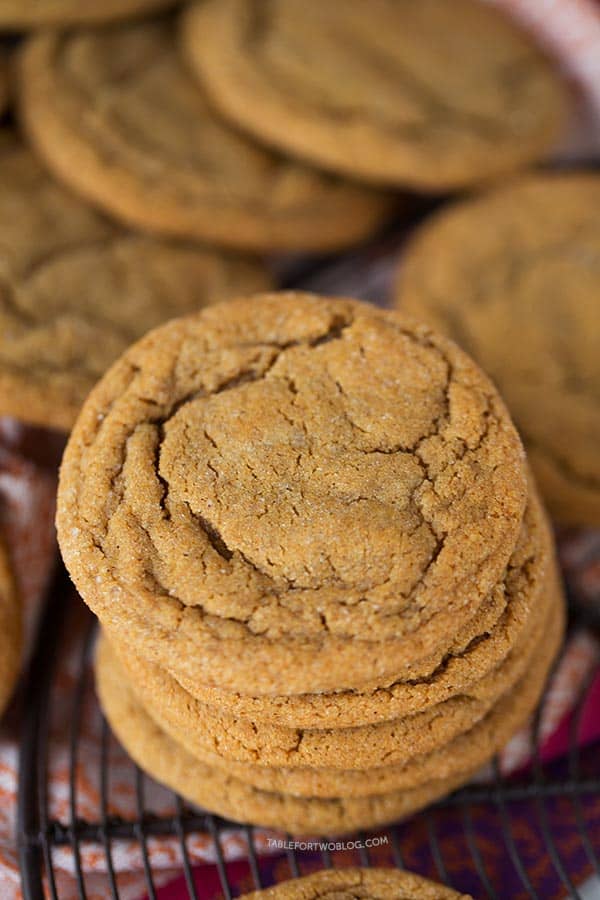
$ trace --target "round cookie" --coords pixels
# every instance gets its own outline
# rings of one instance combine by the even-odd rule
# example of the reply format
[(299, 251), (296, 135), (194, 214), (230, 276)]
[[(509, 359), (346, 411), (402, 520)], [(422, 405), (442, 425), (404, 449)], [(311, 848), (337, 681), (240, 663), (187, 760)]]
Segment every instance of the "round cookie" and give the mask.
[(7, 549), (0, 534), (0, 714), (3, 712), (12, 695), (20, 670), (22, 634), (21, 607), (11, 567)]
[(533, 175), (453, 207), (428, 221), (407, 248), (398, 278), (397, 303), (401, 308), (449, 334), (469, 352), (495, 380), (522, 433), (536, 478), (553, 516), (565, 523), (600, 525), (600, 311), (600, 269), (596, 263), (600, 250), (600, 176), (593, 174)]
[(385, 868), (345, 868), (319, 871), (303, 877), (290, 880), (272, 887), (244, 895), (240, 900), (473, 900), (468, 895), (460, 894), (451, 889), (404, 870)]
[(0, 413), (34, 424), (67, 430), (71, 427), (89, 390), (117, 357), (143, 333), (167, 319), (190, 312), (241, 291), (263, 290), (270, 280), (260, 263), (222, 255), (188, 243), (176, 243), (129, 233), (111, 223), (54, 182), (29, 151), (6, 132), (0, 141)]
[(96, 24), (148, 15), (175, 5), (176, 0), (103, 0), (99, 2), (82, 2), (82, 0), (3, 0), (0, 4), (0, 29), (22, 30), (46, 27), (63, 27), (88, 24)]
[[(150, 665), (113, 645), (132, 687), (145, 709), (166, 733), (199, 759), (224, 769), (255, 786), (274, 789), (268, 778), (273, 767), (295, 770), (287, 790), (302, 795), (315, 792), (310, 776), (305, 785), (306, 770), (327, 769), (333, 781), (337, 771), (356, 772), (384, 766), (400, 768), (415, 756), (433, 752), (469, 730), (488, 713), (499, 698), (513, 689), (531, 663), (542, 635), (556, 616), (558, 592), (556, 585), (548, 585), (547, 608), (540, 611), (524, 645), (481, 682), (472, 686), (467, 693), (449, 699), (428, 709), (397, 720), (346, 729), (295, 729), (238, 719), (219, 710), (199, 704), (159, 667)], [(360, 789), (361, 794), (373, 793), (370, 780), (365, 780)]]
[(359, 690), (314, 694), (253, 696), (219, 690), (180, 676), (179, 682), (186, 691), (202, 703), (219, 708), (237, 717), (293, 728), (342, 728), (391, 720), (417, 712), (444, 701), (454, 695), (467, 692), (471, 686), (495, 670), (513, 649), (520, 646), (529, 625), (531, 607), (545, 605), (544, 592), (548, 590), (548, 582), (556, 583), (558, 577), (550, 527), (533, 486), (530, 501), (526, 509), (521, 536), (511, 557), (504, 580), (493, 589), (487, 602), (482, 604), (473, 620), (465, 625), (447, 652), (436, 654), (411, 669), (405, 680), (385, 685), (377, 684)]
[[(545, 682), (551, 661), (557, 651), (562, 626), (549, 633), (549, 639), (540, 649), (540, 658), (514, 693), (503, 701), (466, 736), (462, 736), (438, 753), (415, 759), (407, 779), (409, 783), (417, 774), (422, 785), (364, 797), (306, 798), (282, 792), (260, 790), (221, 770), (198, 760), (164, 733), (138, 702), (116, 657), (110, 654), (108, 643), (101, 643), (96, 661), (96, 683), (102, 707), (116, 736), (139, 766), (151, 775), (194, 803), (226, 818), (282, 829), (293, 834), (342, 833), (382, 825), (408, 815), (445, 795), (466, 781), (503, 746), (513, 733), (524, 724), (536, 705)], [(350, 773), (364, 781), (365, 773)]]
[(67, 34), (47, 33), (32, 38), (23, 51), (19, 66), (22, 119), (32, 142), (56, 176), (115, 217), (145, 230), (251, 250), (332, 250), (366, 237), (386, 218), (392, 206), (389, 197), (315, 171), (261, 148), (218, 119), (180, 61), (171, 26), (162, 22)]
[(369, 181), (438, 192), (458, 189), (505, 174), (546, 154), (561, 131), (567, 102), (565, 90), (558, 76), (529, 39), (489, 5), (471, 0), (400, 2), (396, 0), (347, 0), (343, 3), (323, 3), (317, 0), (205, 0), (190, 7), (181, 30), (184, 53), (220, 112), (265, 142), (330, 169)]
[(242, 298), (158, 328), (128, 350), (87, 399), (62, 461), (57, 520), (62, 553), (83, 598), (134, 651), (177, 674), (247, 693), (299, 693), (353, 688), (397, 673), (442, 646), (448, 648), (504, 573), (519, 534), (528, 491), (522, 447), (503, 404), (490, 382), (456, 346), (418, 324), (360, 302), (287, 293)]

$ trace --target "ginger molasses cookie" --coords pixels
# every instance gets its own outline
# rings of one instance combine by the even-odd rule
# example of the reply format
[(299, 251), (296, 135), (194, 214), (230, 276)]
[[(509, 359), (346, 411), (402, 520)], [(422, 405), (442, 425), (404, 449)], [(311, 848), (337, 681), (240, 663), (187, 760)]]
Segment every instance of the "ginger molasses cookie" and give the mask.
[(28, 150), (5, 132), (0, 141), (0, 413), (32, 423), (64, 430), (70, 429), (87, 394), (96, 381), (131, 342), (166, 319), (189, 312), (243, 290), (262, 290), (269, 280), (262, 264), (222, 255), (188, 243), (176, 243), (132, 234), (114, 225), (54, 182)]
[(496, 177), (544, 156), (560, 133), (566, 106), (565, 90), (554, 70), (528, 38), (488, 4), (469, 0), (419, 0), (384, 0), (329, 3), (312, 0), (207, 0), (191, 6), (184, 20), (182, 34), (183, 50), (207, 92), (223, 114), (265, 142), (330, 169), (377, 183), (407, 186), (426, 191), (454, 190)]
[(0, 29), (21, 30), (48, 27), (63, 27), (87, 24), (99, 24), (112, 21), (139, 17), (174, 6), (177, 0), (102, 0), (98, 2), (91, 0), (39, 0), (3, 0), (0, 4)]
[[(538, 651), (537, 658), (515, 691), (498, 703), (490, 713), (468, 733), (459, 737), (439, 751), (415, 758), (405, 767), (404, 777), (392, 767), (362, 772), (335, 773), (342, 788), (348, 779), (372, 781), (374, 794), (352, 798), (342, 792), (334, 798), (303, 797), (287, 792), (287, 770), (279, 769), (283, 791), (267, 791), (253, 787), (241, 779), (197, 759), (171, 738), (156, 724), (137, 699), (107, 641), (100, 644), (96, 667), (97, 688), (104, 711), (117, 737), (136, 762), (149, 774), (198, 805), (227, 818), (283, 829), (294, 834), (341, 833), (383, 824), (411, 814), (465, 782), (502, 747), (514, 732), (525, 723), (537, 703), (561, 637), (564, 617), (563, 606), (558, 605), (559, 618)], [(390, 770), (402, 784), (402, 788), (376, 793)], [(315, 779), (319, 777), (319, 770), (314, 770)]]
[(432, 218), (415, 238), (403, 259), (396, 298), (401, 308), (449, 334), (469, 352), (494, 379), (511, 410), (524, 439), (537, 480), (553, 515), (565, 523), (600, 525), (600, 304), (600, 268), (597, 263), (600, 252), (600, 175), (573, 173), (525, 177), (510, 185), (461, 204)]
[(261, 148), (221, 121), (209, 107), (202, 90), (187, 73), (179, 57), (170, 23), (157, 23), (36, 36), (25, 46), (20, 65), (20, 87), (23, 122), (34, 145), (57, 177), (109, 213), (145, 230), (253, 250), (330, 250), (367, 236), (389, 214), (390, 200), (385, 196), (317, 172)]
[(358, 690), (311, 694), (255, 696), (212, 688), (179, 675), (179, 684), (202, 704), (220, 708), (237, 718), (294, 728), (345, 728), (396, 719), (441, 703), (454, 695), (468, 693), (472, 686), (496, 671), (511, 652), (520, 653), (525, 638), (529, 639), (532, 624), (546, 607), (548, 593), (559, 581), (550, 527), (533, 485), (520, 536), (502, 582), (496, 585), (473, 619), (464, 626), (453, 645), (445, 652), (434, 654), (411, 668), (405, 679), (384, 685), (376, 684)]
[(347, 868), (343, 869), (329, 869), (313, 873), (307, 876), (291, 880), (272, 887), (244, 895), (240, 900), (472, 900), (468, 895), (460, 894), (451, 889), (404, 870), (385, 868)]
[(22, 621), (21, 608), (7, 549), (0, 534), (0, 714), (3, 712), (12, 694), (20, 669), (22, 638)]
[(462, 351), (424, 326), (362, 303), (289, 292), (256, 296), (218, 305), (160, 327), (129, 349), (90, 395), (62, 460), (58, 521), (62, 553), (85, 601), (139, 654), (171, 670), (226, 689), (258, 693), (298, 693), (352, 688), (390, 676), (452, 641), (502, 577), (519, 536), (527, 494), (523, 448), (495, 388)]

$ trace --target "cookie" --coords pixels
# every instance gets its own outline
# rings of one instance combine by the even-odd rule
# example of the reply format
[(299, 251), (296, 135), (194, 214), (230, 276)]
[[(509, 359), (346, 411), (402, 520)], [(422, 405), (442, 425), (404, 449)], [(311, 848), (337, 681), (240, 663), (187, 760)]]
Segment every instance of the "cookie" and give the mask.
[(472, 621), (466, 624), (447, 654), (437, 654), (412, 668), (405, 680), (354, 691), (338, 691), (322, 694), (251, 696), (211, 688), (190, 679), (180, 678), (181, 686), (201, 703), (217, 707), (239, 718), (294, 728), (344, 728), (391, 720), (417, 712), (438, 704), (457, 694), (468, 692), (472, 686), (495, 670), (513, 649), (520, 647), (528, 628), (532, 607), (545, 605), (544, 594), (549, 580), (555, 580), (556, 565), (550, 526), (532, 487), (532, 498), (526, 510), (521, 535), (510, 560), (504, 580), (495, 587)]
[[(555, 584), (548, 588), (548, 608), (540, 618), (521, 652), (514, 652), (502, 667), (466, 694), (424, 712), (383, 725), (326, 731), (297, 730), (294, 742), (283, 745), (283, 736), (272, 729), (239, 722), (225, 738), (223, 728), (214, 728), (214, 715), (201, 717), (197, 706), (189, 702), (189, 695), (178, 695), (158, 677), (150, 679), (130, 655), (118, 658), (140, 703), (162, 731), (196, 758), (257, 788), (300, 796), (332, 798), (341, 793), (349, 798), (420, 786), (429, 777), (436, 778), (436, 766), (443, 765), (447, 748), (455, 746), (452, 742), (471, 736), (478, 723), (484, 722), (496, 703), (516, 691), (539, 655), (539, 643), (546, 634), (557, 634), (562, 616), (562, 598)], [(357, 747), (355, 755), (351, 755), (352, 739)], [(187, 723), (180, 713), (188, 709)], [(206, 723), (206, 735), (202, 730), (202, 722)]]
[[(143, 708), (128, 683), (124, 672), (106, 642), (101, 643), (96, 662), (97, 689), (103, 709), (116, 736), (139, 766), (149, 774), (192, 802), (225, 818), (282, 829), (293, 834), (340, 833), (382, 825), (408, 815), (438, 799), (468, 780), (509, 738), (527, 719), (537, 703), (562, 635), (563, 606), (559, 605), (560, 624), (548, 633), (548, 638), (539, 649), (539, 656), (515, 691), (501, 701), (488, 716), (466, 735), (460, 737), (438, 752), (414, 759), (406, 769), (405, 781), (411, 786), (389, 792), (359, 797), (338, 796), (334, 798), (298, 797), (290, 793), (260, 790), (214, 766), (201, 762), (165, 734)], [(374, 771), (351, 773), (358, 780), (369, 779), (376, 791), (379, 782), (372, 780)], [(386, 769), (380, 768), (384, 778)]]
[(345, 868), (319, 871), (303, 877), (294, 879), (269, 888), (243, 895), (239, 900), (326, 900), (398, 900), (473, 900), (468, 895), (460, 894), (451, 889), (404, 870), (385, 868)]
[(47, 33), (32, 38), (22, 53), (20, 69), (21, 110), (24, 124), (34, 145), (57, 177), (107, 212), (145, 230), (253, 250), (332, 250), (366, 237), (389, 215), (391, 201), (388, 197), (320, 173), (260, 148), (216, 117), (201, 90), (188, 75), (179, 57), (171, 26), (165, 22), (65, 34)]
[(149, 329), (171, 317), (187, 313), (241, 290), (263, 290), (269, 279), (262, 264), (221, 255), (188, 243), (176, 243), (132, 234), (109, 222), (54, 182), (29, 151), (7, 132), (0, 139), (0, 257), (2, 269), (0, 293), (0, 415), (9, 415), (26, 422), (67, 431), (73, 424), (89, 390), (127, 346)]
[(76, 0), (14, 0), (2, 0), (0, 7), (0, 29), (20, 30), (35, 29), (45, 27), (63, 27), (76, 25), (97, 24), (124, 19), (128, 19), (146, 15), (175, 5), (176, 0), (103, 0), (99, 3)]
[(447, 649), (502, 576), (519, 535), (527, 493), (523, 448), (495, 388), (457, 347), (418, 324), (362, 303), (289, 292), (238, 299), (158, 328), (128, 350), (88, 398), (63, 458), (59, 491), (58, 528), (63, 557), (85, 601), (134, 651), (177, 674), (247, 693), (296, 693), (348, 689), (391, 676), (443, 645)]
[(434, 192), (455, 190), (503, 175), (546, 155), (561, 132), (567, 104), (565, 89), (557, 74), (528, 37), (489, 5), (471, 0), (423, 0), (413, 3), (385, 0), (324, 3), (314, 0), (206, 0), (191, 6), (182, 26), (182, 45), (187, 59), (220, 112), (261, 140), (328, 169), (376, 183), (403, 186)]
[(600, 309), (598, 302), (600, 275), (597, 260), (600, 249), (600, 226), (597, 211), (600, 200), (600, 175), (574, 173), (530, 176), (449, 209), (428, 221), (409, 246), (399, 272), (397, 302), (401, 308), (451, 335), (485, 368), (497, 383), (521, 431), (536, 478), (554, 517), (564, 523), (600, 525), (600, 461), (597, 450), (600, 441)]
[(9, 558), (8, 551), (0, 534), (0, 714), (2, 713), (11, 697), (20, 669), (20, 663), (22, 640), (21, 607)]

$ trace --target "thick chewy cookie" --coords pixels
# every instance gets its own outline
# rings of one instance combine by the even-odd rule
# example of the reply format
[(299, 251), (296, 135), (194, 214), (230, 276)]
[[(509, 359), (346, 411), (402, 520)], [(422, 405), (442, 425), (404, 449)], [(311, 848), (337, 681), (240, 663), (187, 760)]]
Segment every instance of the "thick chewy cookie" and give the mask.
[(146, 15), (175, 5), (176, 0), (102, 0), (98, 2), (91, 0), (3, 0), (0, 4), (0, 29), (20, 30), (33, 28), (67, 26), (85, 24), (100, 23)]
[(496, 585), (473, 619), (464, 626), (453, 645), (443, 654), (438, 653), (412, 667), (405, 680), (384, 685), (376, 684), (359, 690), (312, 694), (255, 696), (219, 690), (179, 676), (179, 682), (185, 690), (203, 704), (219, 708), (238, 718), (294, 728), (345, 728), (390, 720), (422, 711), (455, 695), (469, 692), (471, 687), (495, 672), (513, 649), (520, 650), (524, 639), (528, 639), (535, 608), (542, 613), (546, 606), (546, 594), (558, 580), (550, 527), (534, 488), (526, 510), (521, 534), (510, 560), (503, 582)]
[(499, 387), (521, 430), (537, 480), (555, 518), (567, 523), (600, 525), (600, 294), (600, 218), (600, 176), (591, 174), (530, 176), (447, 210), (426, 223), (403, 257), (397, 293), (398, 306), (449, 334), (489, 372)]
[(145, 658), (222, 688), (257, 693), (298, 693), (353, 688), (397, 673), (441, 646), (449, 647), (504, 573), (519, 535), (528, 490), (523, 450), (503, 404), (491, 383), (455, 345), (415, 322), (355, 301), (281, 292), (221, 304), (155, 330), (129, 349), (90, 395), (64, 455), (59, 492), (58, 529), (63, 556), (82, 595), (108, 627)]
[(420, 0), (416, 2), (346, 0), (342, 3), (298, 0), (206, 0), (189, 8), (181, 35), (187, 58), (222, 113), (264, 141), (335, 171), (377, 182), (437, 191), (452, 190), (506, 173), (545, 154), (561, 130), (566, 101), (563, 84), (530, 40), (488, 4), (467, 0)]
[(19, 673), (22, 641), (21, 607), (9, 559), (8, 551), (0, 534), (0, 715), (10, 698)]
[[(516, 730), (523, 725), (535, 707), (561, 640), (564, 622), (564, 606), (556, 606), (557, 617), (528, 672), (514, 692), (499, 702), (491, 712), (469, 732), (438, 751), (415, 758), (405, 766), (404, 778), (393, 767), (363, 772), (335, 773), (342, 788), (350, 783), (349, 778), (361, 782), (368, 778), (374, 789), (373, 795), (353, 797), (340, 792), (335, 798), (303, 797), (289, 793), (287, 774), (292, 770), (280, 769), (282, 789), (269, 791), (256, 788), (231, 774), (197, 759), (171, 738), (156, 724), (137, 699), (107, 641), (100, 644), (96, 665), (97, 688), (104, 711), (117, 737), (136, 762), (150, 774), (193, 802), (226, 818), (278, 828), (297, 834), (340, 833), (383, 824), (410, 814), (449, 792), (465, 781), (499, 750)], [(401, 788), (384, 792), (390, 770), (401, 784)], [(316, 780), (320, 771), (313, 770)]]
[(111, 223), (54, 182), (33, 156), (8, 133), (0, 137), (0, 412), (28, 422), (68, 430), (72, 425), (89, 390), (124, 349), (146, 331), (169, 318), (194, 311), (205, 305), (240, 291), (263, 290), (269, 279), (261, 264), (229, 257), (191, 245), (134, 235)]
[(368, 235), (388, 213), (391, 201), (383, 195), (320, 173), (258, 147), (217, 118), (210, 109), (201, 89), (189, 76), (179, 58), (170, 24), (164, 22), (64, 34), (46, 33), (32, 38), (25, 48), (21, 60), (20, 96), (24, 124), (35, 146), (55, 174), (88, 199), (119, 218), (147, 230), (255, 250), (290, 249), (333, 249)]
[(374, 868), (331, 869), (317, 872), (310, 875), (289, 881), (270, 888), (244, 895), (240, 900), (470, 900), (469, 895), (459, 894), (453, 890), (409, 872), (395, 869)]

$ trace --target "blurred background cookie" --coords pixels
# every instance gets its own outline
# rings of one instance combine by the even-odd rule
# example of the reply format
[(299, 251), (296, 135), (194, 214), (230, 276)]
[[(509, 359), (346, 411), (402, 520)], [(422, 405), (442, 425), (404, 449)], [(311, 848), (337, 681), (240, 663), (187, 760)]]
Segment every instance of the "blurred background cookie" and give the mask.
[(600, 525), (600, 217), (600, 175), (572, 173), (530, 176), (441, 212), (426, 222), (409, 245), (398, 274), (397, 303), (405, 311), (447, 333), (470, 353), (495, 380), (522, 433), (536, 477), (554, 518), (570, 524)]
[(93, 0), (3, 0), (0, 4), (0, 29), (13, 30), (17, 31), (51, 26), (64, 27), (79, 24), (100, 24), (115, 20), (135, 18), (174, 6), (177, 0), (101, 0), (97, 2)]
[(366, 237), (389, 215), (391, 204), (389, 197), (315, 171), (263, 149), (222, 121), (211, 111), (201, 87), (188, 75), (178, 53), (172, 26), (166, 22), (63, 34), (41, 34), (25, 45), (20, 64), (21, 111), (27, 135), (56, 176), (81, 193), (83, 197), (124, 221), (148, 231), (194, 238), (228, 246), (257, 250), (332, 250)]
[(333, 171), (369, 181), (436, 192), (455, 190), (502, 175), (546, 155), (564, 126), (567, 97), (561, 80), (530, 38), (489, 5), (470, 0), (422, 0), (415, 2), (346, 0), (342, 3), (327, 3), (320, 0), (279, 0), (265, 5), (251, 0), (210, 0), (192, 6), (185, 16), (181, 37), (187, 58), (222, 114), (263, 141)]
[(187, 243), (175, 243), (131, 233), (111, 222), (52, 180), (27, 148), (10, 134), (4, 133), (0, 145), (0, 414), (52, 428), (69, 430), (90, 388), (131, 341), (168, 318), (184, 314), (252, 287), (257, 290), (269, 284), (268, 274), (260, 262), (231, 257)]

